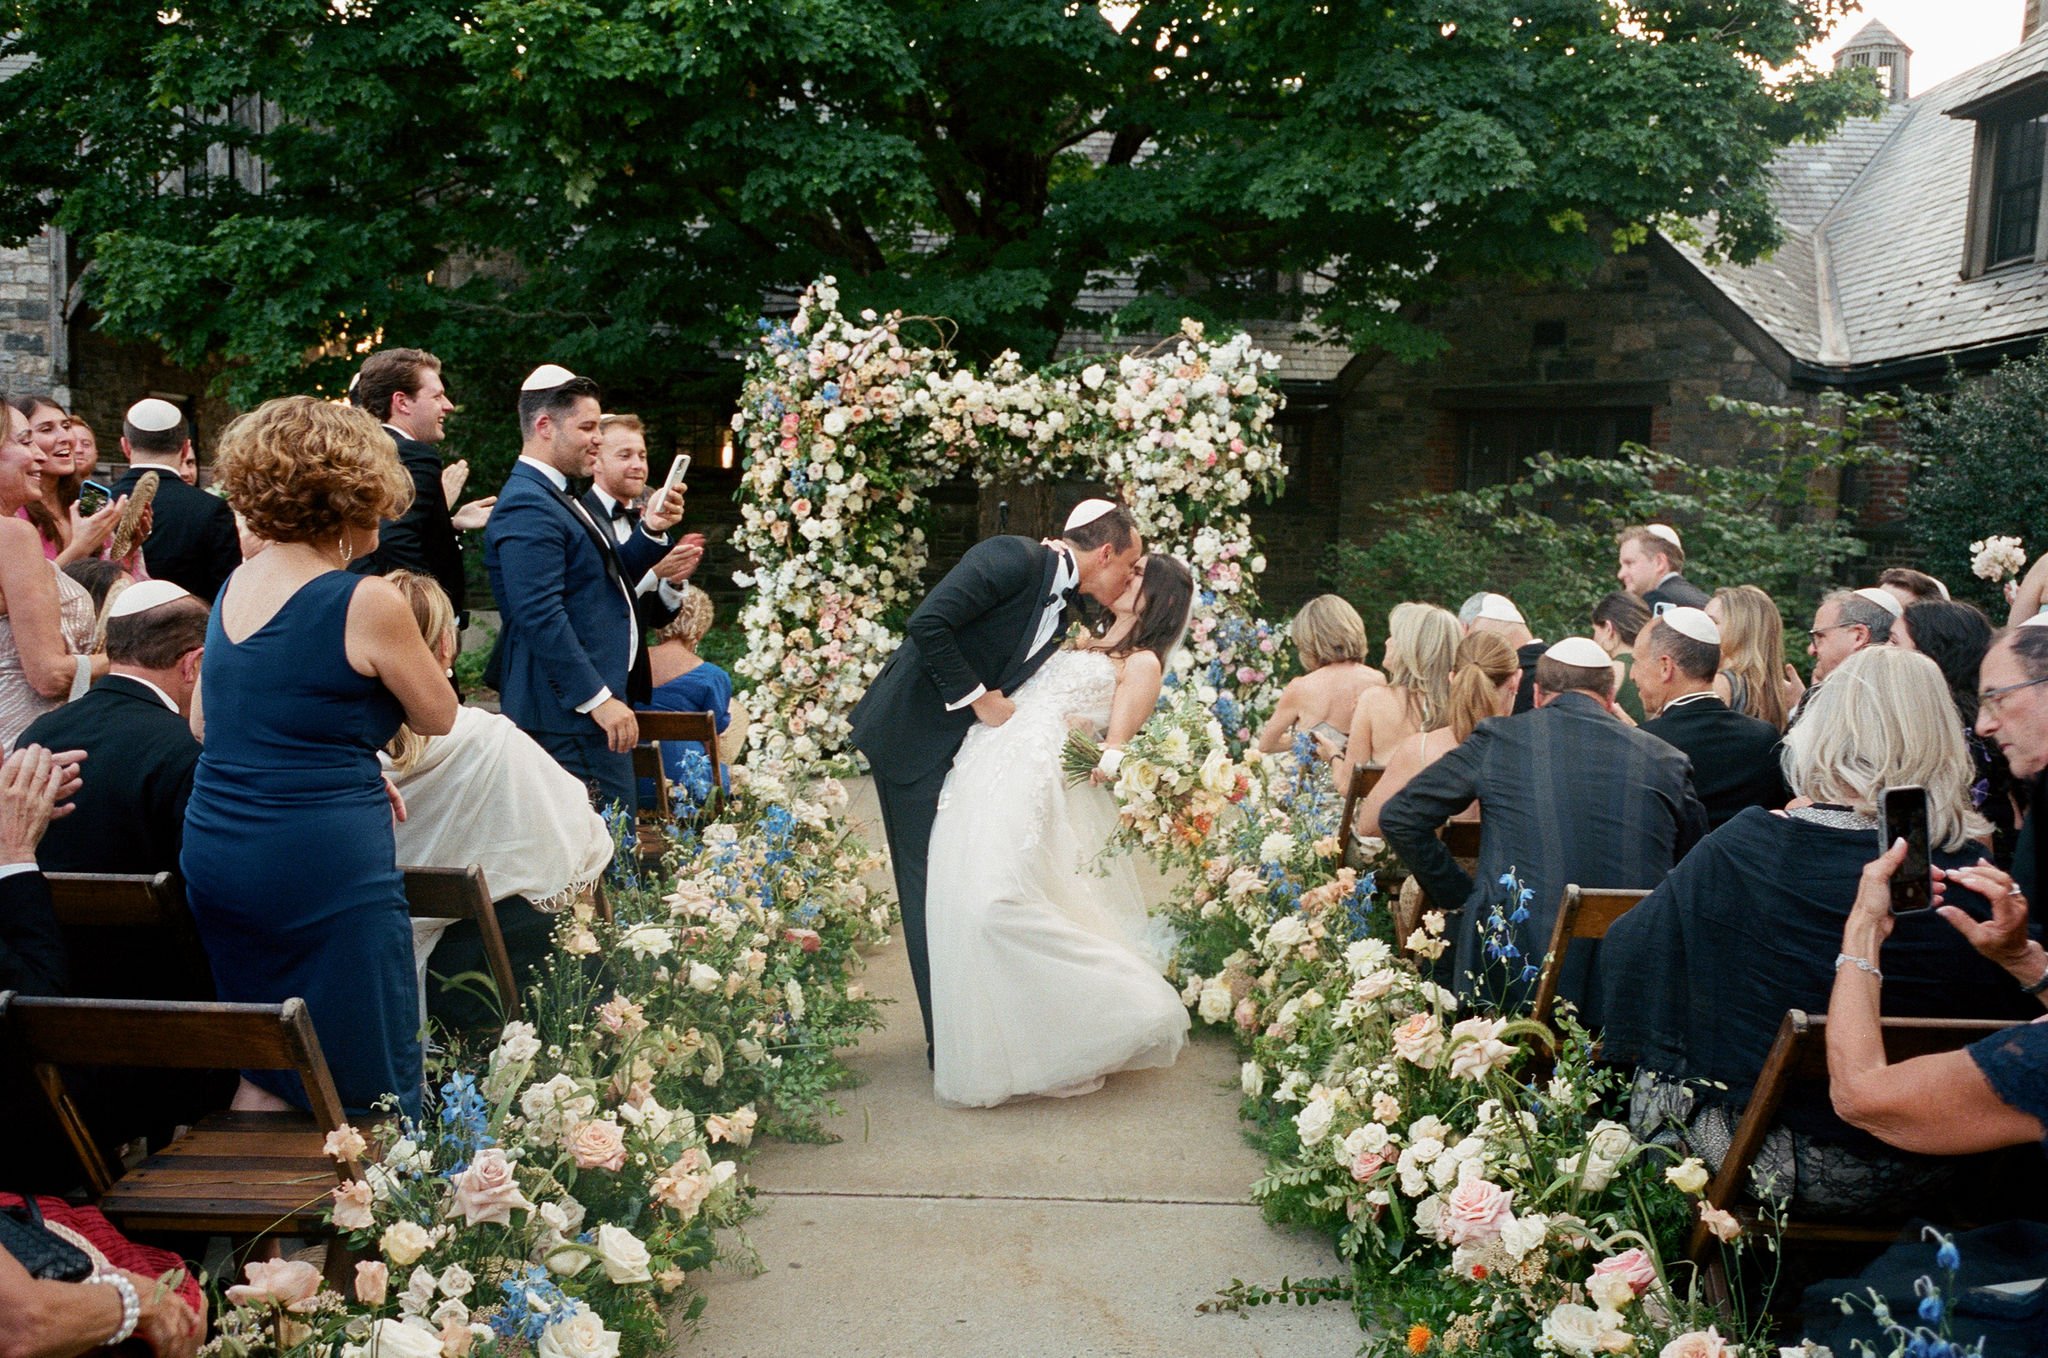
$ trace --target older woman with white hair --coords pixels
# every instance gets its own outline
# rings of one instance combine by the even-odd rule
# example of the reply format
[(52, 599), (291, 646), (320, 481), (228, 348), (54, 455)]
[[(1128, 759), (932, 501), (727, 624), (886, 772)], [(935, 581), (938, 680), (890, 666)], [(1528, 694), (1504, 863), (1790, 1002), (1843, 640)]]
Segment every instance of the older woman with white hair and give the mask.
[[(1885, 787), (1915, 785), (1926, 788), (1933, 862), (1946, 870), (1977, 862), (1981, 852), (1971, 841), (1989, 832), (1970, 800), (1971, 766), (1940, 669), (1924, 656), (1886, 646), (1850, 655), (1814, 695), (1805, 716), (1787, 737), (1784, 764), (1791, 790), (1808, 803), (1783, 812), (1746, 809), (1703, 840), (1652, 894), (1613, 925), (1600, 948), (1595, 986), (1606, 1058), (1639, 1067), (1631, 1120), (1640, 1135), (1657, 1134), (1717, 1167), (1787, 1009), (1826, 1012), (1843, 934), (1865, 866), (1879, 843), (1878, 797)], [(1949, 1182), (1941, 1165), (1889, 1149), (1841, 1120), (1822, 1098), (1789, 1100), (1758, 1161), (1798, 1210), (1852, 1212), (1881, 1203), (1904, 1207)], [(1987, 1019), (2025, 1016), (2026, 1007), (2002, 972), (1932, 911), (1900, 917), (1884, 956), (1888, 1014)], [(1951, 879), (1947, 902), (1978, 918), (1988, 917), (1986, 902)]]

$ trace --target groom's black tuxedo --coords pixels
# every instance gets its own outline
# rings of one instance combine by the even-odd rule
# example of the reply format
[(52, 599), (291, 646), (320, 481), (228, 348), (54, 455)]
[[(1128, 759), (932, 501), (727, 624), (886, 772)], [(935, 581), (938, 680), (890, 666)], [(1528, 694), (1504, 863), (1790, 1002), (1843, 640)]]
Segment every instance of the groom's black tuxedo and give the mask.
[[(976, 718), (970, 706), (947, 709), (980, 688), (1009, 694), (1033, 674), (1057, 648), (1075, 614), (1070, 600), (1051, 600), (1060, 565), (1059, 552), (1026, 537), (1003, 536), (978, 542), (920, 604), (907, 623), (906, 636), (851, 715), (853, 743), (868, 757), (875, 775), (899, 898), (905, 940), (929, 1046), (932, 1030), (925, 922), (925, 883), (930, 836), (941, 790), (952, 760)], [(1042, 612), (1050, 604), (1062, 609), (1049, 641), (1032, 647)]]

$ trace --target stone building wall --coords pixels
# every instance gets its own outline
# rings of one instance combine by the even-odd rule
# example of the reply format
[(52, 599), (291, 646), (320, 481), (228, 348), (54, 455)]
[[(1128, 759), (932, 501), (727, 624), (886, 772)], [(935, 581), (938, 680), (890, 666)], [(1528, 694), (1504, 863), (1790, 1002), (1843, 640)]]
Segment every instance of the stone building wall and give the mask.
[(0, 249), (0, 393), (12, 394), (52, 390), (62, 381), (60, 333), (53, 319), (59, 314), (59, 299), (53, 298), (52, 239), (48, 234), (22, 247)]

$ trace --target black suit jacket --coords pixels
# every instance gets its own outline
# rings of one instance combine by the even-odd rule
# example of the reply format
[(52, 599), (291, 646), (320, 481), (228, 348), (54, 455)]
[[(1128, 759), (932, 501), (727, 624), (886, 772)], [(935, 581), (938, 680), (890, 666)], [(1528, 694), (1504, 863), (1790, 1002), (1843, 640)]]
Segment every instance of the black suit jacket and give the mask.
[(949, 763), (976, 719), (971, 707), (946, 708), (979, 687), (1010, 694), (1032, 675), (1057, 648), (1074, 613), (1067, 605), (1047, 645), (1031, 649), (1037, 621), (1057, 576), (1058, 553), (1037, 541), (1019, 536), (1002, 536), (978, 542), (929, 594), (908, 620), (905, 638), (851, 714), (853, 743), (868, 756), (877, 777), (908, 784)]
[(1645, 723), (1640, 729), (1667, 742), (1691, 758), (1694, 787), (1707, 812), (1710, 827), (1717, 828), (1749, 805), (1776, 811), (1791, 798), (1780, 766), (1781, 736), (1770, 723), (1731, 710), (1720, 698), (1711, 695), (1666, 708), (1662, 715)]
[[(634, 599), (635, 614), (643, 632), (657, 630), (674, 620), (679, 610), (665, 603), (658, 587), (642, 594), (635, 588)], [(607, 511), (594, 487), (584, 491), (579, 499), (599, 525), (609, 528)], [(639, 525), (641, 514), (639, 509), (628, 506), (625, 511), (625, 521), (634, 528)], [(639, 580), (630, 580), (629, 587), (637, 587)]]
[[(1567, 692), (1529, 713), (1483, 721), (1466, 740), (1424, 769), (1391, 799), (1380, 815), (1383, 834), (1436, 905), (1465, 908), (1456, 943), (1454, 978), (1460, 993), (1474, 993), (1467, 976), (1485, 966), (1482, 933), (1488, 904), (1504, 898), (1498, 879), (1511, 871), (1530, 892), (1529, 918), (1513, 929), (1523, 962), (1541, 964), (1564, 887), (1652, 889), (1706, 831), (1706, 814), (1695, 794), (1688, 759), (1668, 744), (1620, 722), (1587, 695)], [(1462, 871), (1435, 832), (1476, 799), (1480, 803), (1482, 835), (1478, 879)], [(1578, 999), (1587, 967), (1576, 951), (1564, 980), (1566, 998)], [(1530, 994), (1533, 982), (1511, 984), (1509, 998)]]
[(1711, 596), (1679, 574), (1673, 573), (1642, 596), (1647, 606), (1654, 612), (1660, 603), (1668, 603), (1677, 606), (1704, 608)]
[(41, 871), (27, 871), (0, 878), (0, 991), (12, 991), (31, 996), (62, 996), (69, 989), (69, 969), (66, 951), (54, 917), (50, 892)]
[(136, 463), (111, 487), (115, 498), (131, 494), (145, 472), (159, 473), (159, 482), (153, 503), (153, 527), (145, 546), (146, 566), (152, 577), (169, 580), (212, 605), (226, 579), (241, 562), (239, 542), (232, 510), (223, 499), (187, 484), (169, 467)]
[(143, 874), (177, 872), (186, 809), (201, 748), (185, 720), (145, 685), (111, 673), (76, 701), (50, 711), (33, 721), (18, 740), (54, 750), (85, 749), (88, 753), (73, 814), (51, 822), (37, 853), (44, 871)]
[(402, 435), (387, 425), (384, 431), (394, 439), (401, 461), (414, 482), (414, 502), (400, 518), (382, 523), (377, 550), (351, 562), (349, 568), (357, 573), (382, 575), (401, 569), (432, 576), (448, 595), (458, 615), (466, 613), (467, 597), (461, 546), (441, 484), (442, 460), (433, 446)]

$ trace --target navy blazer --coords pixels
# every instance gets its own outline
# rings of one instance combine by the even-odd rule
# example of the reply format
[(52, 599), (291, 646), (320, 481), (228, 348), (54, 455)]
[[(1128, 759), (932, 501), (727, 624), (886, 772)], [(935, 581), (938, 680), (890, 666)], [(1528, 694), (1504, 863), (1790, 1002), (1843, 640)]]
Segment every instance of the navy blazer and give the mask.
[(485, 536), (486, 567), (501, 612), (502, 628), (486, 679), (499, 691), (502, 712), (523, 730), (585, 735), (595, 729), (589, 716), (575, 710), (605, 688), (626, 702), (635, 623), (629, 582), (647, 573), (669, 548), (640, 530), (614, 550), (598, 535), (600, 530), (573, 507), (570, 497), (529, 464), (515, 463), (490, 517)]

